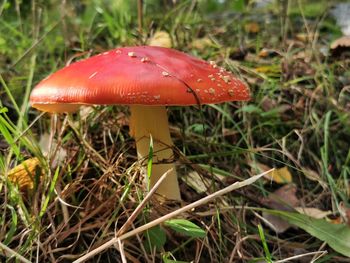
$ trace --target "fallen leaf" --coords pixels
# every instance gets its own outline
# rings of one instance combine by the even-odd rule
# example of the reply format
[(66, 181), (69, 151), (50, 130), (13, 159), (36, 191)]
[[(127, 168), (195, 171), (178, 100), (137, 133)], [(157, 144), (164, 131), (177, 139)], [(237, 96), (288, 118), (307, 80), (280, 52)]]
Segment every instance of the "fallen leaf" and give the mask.
[(212, 41), (209, 38), (205, 37), (203, 38), (201, 38), (193, 40), (191, 44), (191, 48), (199, 50), (205, 50), (205, 49), (214, 45)]
[(336, 57), (344, 55), (349, 53), (350, 49), (350, 36), (344, 36), (342, 37), (337, 39), (331, 43), (330, 47), (332, 55)]
[(326, 218), (327, 220), (327, 222), (329, 222), (333, 224), (342, 224), (343, 222), (342, 218), (339, 216), (338, 217), (331, 219)]
[(260, 73), (269, 74), (277, 74), (281, 73), (281, 67), (279, 65), (275, 65), (271, 64), (273, 65), (268, 65), (262, 66), (255, 68), (256, 72)]
[(283, 184), (284, 183), (291, 183), (292, 181), (292, 176), (287, 167), (283, 167), (283, 168), (276, 169), (269, 173), (268, 175), (271, 179), (277, 183)]
[[(207, 191), (209, 186), (213, 185), (213, 181), (200, 175), (199, 173), (195, 171), (192, 171), (187, 174), (188, 175), (183, 177), (183, 180), (187, 185), (191, 187), (199, 194), (203, 193)], [(217, 179), (221, 181), (225, 180), (225, 176), (222, 175), (218, 173), (211, 171), (213, 176)]]
[(278, 53), (276, 51), (264, 48), (258, 53), (259, 58), (260, 57), (263, 58), (272, 57), (278, 55)]
[(350, 228), (345, 224), (334, 224), (330, 223), (323, 219), (316, 219), (303, 214), (285, 211), (280, 211), (263, 209), (265, 213), (269, 213), (272, 215), (278, 216), (282, 218), (292, 224), (302, 229), (307, 232), (311, 235), (321, 240), (326, 242), (329, 246), (339, 253), (348, 257), (350, 257)]
[(172, 42), (170, 36), (167, 32), (163, 31), (158, 31), (149, 39), (148, 44), (148, 45), (152, 46), (156, 46), (170, 48), (172, 47)]
[(248, 33), (258, 33), (260, 31), (260, 27), (258, 23), (254, 22), (250, 22), (244, 25), (245, 32), (246, 31)]
[(269, 194), (268, 197), (262, 199), (262, 202), (269, 207), (274, 209), (286, 211), (293, 211), (294, 207), (298, 206), (300, 202), (296, 195), (297, 187), (293, 184), (288, 184), (281, 187), (272, 193)]
[(342, 36), (331, 43), (330, 48), (334, 50), (334, 49), (341, 48), (350, 48), (350, 36)]
[[(52, 140), (51, 144), (50, 146), (50, 135), (47, 133), (43, 133), (40, 138), (39, 143), (40, 149), (41, 147), (42, 152), (46, 157), (50, 151), (52, 149), (56, 149), (57, 145), (57, 143), (55, 139)], [(53, 166), (56, 166), (62, 163), (65, 159), (67, 155), (67, 151), (63, 148), (61, 147), (56, 151), (55, 156), (51, 157), (53, 158), (52, 163)], [(51, 149), (49, 147), (51, 146)]]
[(344, 219), (345, 223), (347, 223), (348, 226), (350, 226), (350, 209), (343, 201), (339, 203), (339, 209), (340, 213)]
[[(279, 184), (284, 184), (293, 182), (292, 181), (292, 176), (287, 167), (283, 167), (274, 170), (264, 176), (265, 179), (272, 180), (275, 182)], [(260, 172), (264, 172), (269, 170), (272, 169), (268, 166), (264, 164), (253, 162), (250, 163), (251, 167), (256, 169), (257, 168)]]
[[(283, 186), (272, 193), (268, 195), (268, 197), (262, 199), (262, 203), (271, 208), (276, 210), (289, 211), (294, 211), (294, 207), (299, 205), (299, 200), (296, 196), (296, 186), (293, 184), (289, 184)], [(289, 223), (280, 217), (263, 211), (262, 215), (265, 220), (269, 222), (268, 226), (277, 233), (283, 233), (292, 226)]]
[[(340, 76), (339, 79), (342, 83), (344, 85), (340, 93), (339, 92), (338, 102), (337, 104), (342, 107), (348, 112), (350, 111), (350, 76)], [(346, 72), (345, 74), (347, 74)]]
[(275, 108), (278, 104), (276, 100), (272, 99), (267, 96), (266, 96), (262, 98), (260, 106), (265, 112), (268, 111), (269, 111)]
[(306, 178), (307, 178), (312, 181), (318, 182), (321, 186), (323, 189), (327, 189), (328, 187), (327, 183), (323, 181), (320, 177), (318, 173), (313, 170), (307, 168), (303, 168), (302, 171)]
[(279, 234), (282, 233), (283, 233), (291, 227), (293, 226), (290, 224), (285, 220), (284, 220), (280, 217), (273, 215), (270, 214), (263, 211), (262, 213), (262, 217), (268, 222), (265, 224), (275, 232)]
[(207, 185), (210, 185), (210, 183), (208, 179), (202, 177), (195, 171), (191, 171), (184, 177), (185, 179), (186, 184), (192, 188), (199, 194), (203, 193), (207, 191)]
[(15, 167), (8, 172), (8, 179), (13, 183), (18, 185), (20, 189), (33, 189), (34, 185), (34, 181), (37, 165), (38, 167), (40, 163), (37, 157), (33, 158), (31, 158), (24, 161), (20, 164)]
[(308, 50), (307, 51), (303, 51), (297, 52), (297, 53), (293, 55), (293, 60), (300, 60), (306, 63), (310, 63), (310, 61), (311, 61), (313, 57), (313, 53)]
[(295, 36), (297, 40), (304, 42), (312, 42), (315, 37), (315, 35), (311, 33), (310, 34), (306, 33), (297, 33)]
[(320, 219), (325, 218), (333, 213), (331, 212), (333, 211), (324, 211), (317, 208), (301, 207), (295, 207), (294, 209), (298, 212), (302, 214), (304, 214), (313, 218)]

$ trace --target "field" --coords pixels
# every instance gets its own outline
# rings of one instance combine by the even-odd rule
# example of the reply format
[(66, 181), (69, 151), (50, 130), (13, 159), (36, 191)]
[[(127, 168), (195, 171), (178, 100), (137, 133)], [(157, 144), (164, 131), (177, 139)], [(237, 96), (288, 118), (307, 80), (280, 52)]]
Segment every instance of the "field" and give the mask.
[[(349, 27), (350, 5), (340, 1), (283, 0), (279, 1), (209, 0), (157, 0), (9, 1), (0, 2), (0, 261), (5, 262), (183, 262), (350, 262), (350, 36)], [(151, 143), (146, 163), (138, 162), (135, 141), (130, 134), (129, 109), (124, 105), (94, 105), (69, 114), (43, 113), (31, 107), (29, 99), (32, 89), (48, 75), (67, 65), (114, 48), (140, 45), (160, 45), (177, 49), (227, 69), (249, 86), (251, 94), (250, 101), (167, 108), (182, 201), (167, 201), (151, 194), (143, 179), (145, 164), (150, 177), (155, 154)], [(219, 191), (227, 187), (233, 187), (223, 195)], [(236, 187), (238, 182), (243, 182), (243, 187)]]

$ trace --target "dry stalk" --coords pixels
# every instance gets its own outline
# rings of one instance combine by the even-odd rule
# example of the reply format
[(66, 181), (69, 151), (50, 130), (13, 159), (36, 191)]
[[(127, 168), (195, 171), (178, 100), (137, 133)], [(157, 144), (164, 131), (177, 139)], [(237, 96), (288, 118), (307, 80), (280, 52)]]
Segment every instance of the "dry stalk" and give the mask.
[(128, 232), (118, 237), (115, 237), (78, 259), (72, 263), (80, 263), (85, 261), (97, 254), (114, 245), (121, 241), (140, 233), (149, 229), (164, 222), (181, 214), (187, 211), (191, 210), (212, 200), (218, 197), (240, 188), (251, 184), (263, 176), (273, 171), (275, 169), (271, 169), (258, 175), (253, 176), (250, 178), (241, 182), (237, 182), (221, 190), (215, 192), (203, 198), (185, 206), (174, 211), (139, 227)]

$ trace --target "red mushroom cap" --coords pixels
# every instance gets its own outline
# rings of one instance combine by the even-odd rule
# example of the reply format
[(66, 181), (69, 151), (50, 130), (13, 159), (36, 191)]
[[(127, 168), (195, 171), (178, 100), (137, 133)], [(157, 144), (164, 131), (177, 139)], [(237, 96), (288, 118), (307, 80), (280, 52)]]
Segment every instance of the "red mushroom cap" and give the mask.
[(173, 49), (149, 46), (141, 46), (139, 47), (128, 47), (115, 49), (72, 64), (54, 73), (39, 83), (33, 90), (30, 97), (30, 101), (33, 107), (46, 111), (62, 112), (74, 110), (81, 104), (126, 104), (149, 105), (190, 105), (218, 103), (228, 101), (242, 101), (250, 99), (249, 89), (244, 83), (222, 68), (218, 67), (215, 63), (209, 63)]

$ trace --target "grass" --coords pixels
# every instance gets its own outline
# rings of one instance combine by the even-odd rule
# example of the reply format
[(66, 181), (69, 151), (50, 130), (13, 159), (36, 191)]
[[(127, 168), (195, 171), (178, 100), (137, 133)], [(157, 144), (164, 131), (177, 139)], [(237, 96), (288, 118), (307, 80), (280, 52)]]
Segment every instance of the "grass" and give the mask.
[[(253, 95), (251, 102), (210, 105), (202, 107), (171, 107), (169, 111), (171, 130), (178, 152), (178, 170), (181, 177), (182, 206), (192, 203), (239, 180), (243, 180), (261, 172), (255, 164), (262, 164), (277, 168), (287, 166), (292, 175), (301, 206), (333, 211), (328, 221), (349, 222), (349, 202), (350, 150), (349, 91), (350, 61), (348, 56), (323, 55), (331, 42), (342, 34), (329, 13), (331, 7), (339, 1), (317, 1), (298, 1), (298, 5), (292, 5), (291, 1), (276, 1), (262, 8), (255, 8), (252, 0), (247, 5), (242, 1), (179, 1), (176, 5), (170, 2), (151, 0), (144, 1), (142, 35), (138, 30), (136, 1), (5, 1), (0, 4), (0, 261), (13, 262), (15, 257), (22, 262), (71, 262), (112, 239), (145, 197), (140, 169), (136, 159), (135, 145), (128, 132), (128, 113), (125, 107), (93, 107), (73, 115), (51, 116), (47, 114), (42, 115), (28, 105), (29, 94), (34, 85), (49, 74), (69, 63), (118, 46), (145, 44), (155, 31), (163, 30), (169, 33), (174, 47), (205, 59), (212, 60), (236, 73), (249, 84)], [(179, 216), (194, 229), (186, 234), (163, 223), (144, 234), (140, 233), (124, 242), (123, 249), (112, 246), (94, 256), (91, 262), (121, 261), (122, 256), (133, 262), (172, 262), (176, 260), (200, 262), (275, 261), (290, 258), (297, 253), (308, 261), (316, 259), (318, 251), (328, 250), (328, 255), (322, 254), (318, 261), (342, 262), (349, 259), (334, 246), (329, 246), (318, 236), (298, 228), (292, 228), (278, 235), (266, 225), (258, 209), (269, 208), (264, 198), (282, 186), (274, 182), (260, 180), (254, 184), (218, 198)], [(35, 156), (41, 164), (30, 173), (34, 182), (32, 189), (22, 189), (9, 179), (10, 169)], [(148, 203), (141, 211), (132, 224), (132, 228), (140, 227), (177, 209), (179, 204), (164, 204)], [(194, 171), (207, 187), (194, 189), (186, 183), (188, 174)], [(204, 239), (192, 233), (205, 230)], [(23, 166), (27, 175), (30, 167)], [(261, 53), (263, 49), (267, 50), (267, 56)]]

